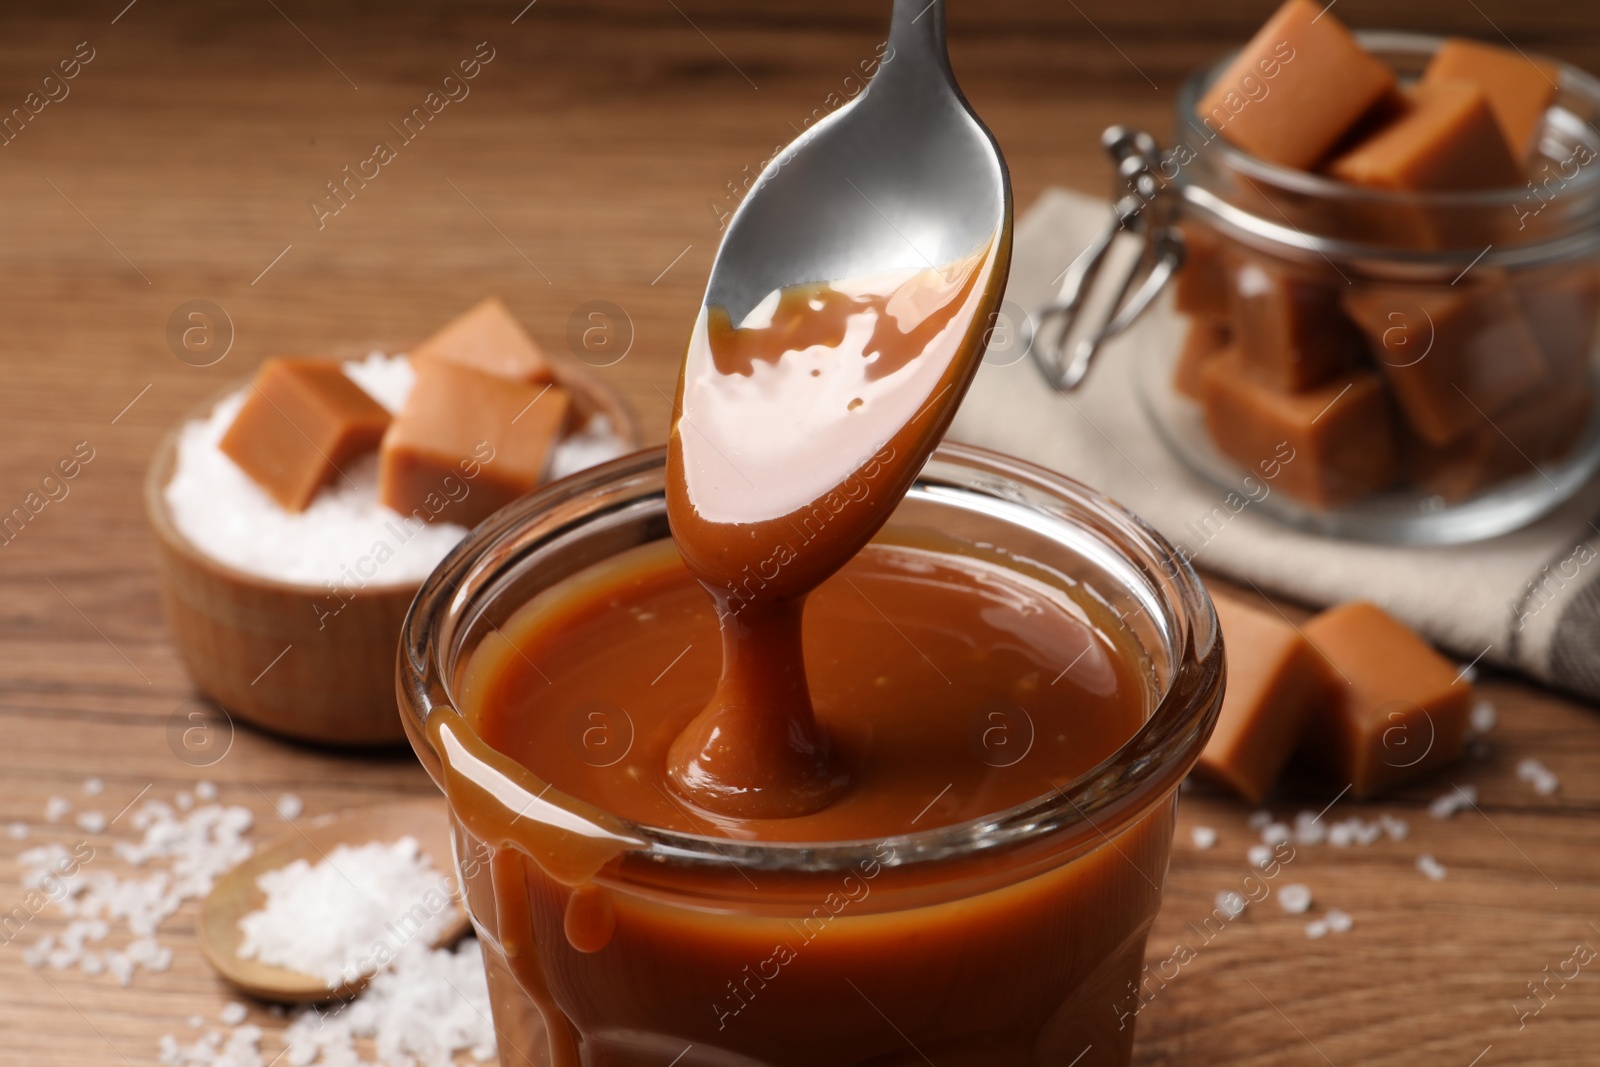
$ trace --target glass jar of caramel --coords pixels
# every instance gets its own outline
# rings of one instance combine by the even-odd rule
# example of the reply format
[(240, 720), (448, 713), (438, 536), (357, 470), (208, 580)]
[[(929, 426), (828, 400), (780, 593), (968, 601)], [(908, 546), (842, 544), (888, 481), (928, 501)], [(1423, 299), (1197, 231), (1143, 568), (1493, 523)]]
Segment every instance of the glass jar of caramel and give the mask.
[[(460, 879), (485, 956), (502, 1063), (547, 1067), (885, 1065), (1128, 1064), (1146, 936), (1161, 900), (1179, 784), (1200, 754), (1221, 702), (1224, 654), (1212, 605), (1196, 576), (1157, 534), (1104, 497), (1055, 474), (972, 448), (939, 450), (874, 542), (808, 601), (807, 662), (819, 715), (871, 722), (900, 767), (970, 758), (981, 772), (944, 794), (871, 796), (854, 807), (810, 817), (861, 828), (813, 840), (786, 820), (726, 821), (688, 808), (640, 751), (659, 752), (674, 691), (704, 701), (716, 677), (716, 621), (699, 586), (683, 587), (666, 520), (664, 449), (637, 454), (560, 482), (517, 503), (479, 526), (423, 586), (407, 620), (397, 668), (402, 717), (417, 753), (450, 801)], [(1036, 612), (982, 612), (1013, 636), (963, 642), (967, 620), (940, 638), (941, 619), (912, 618), (877, 571), (899, 552), (906, 582), (946, 586), (941, 573), (981, 573), (986, 591), (1032, 590), (1096, 636), (1053, 677), (1018, 676), (1016, 701), (937, 711), (918, 702), (904, 725), (873, 718), (873, 705), (896, 697), (875, 671), (897, 657), (925, 672), (926, 692), (961, 691), (969, 665), (1028, 646)], [(1047, 785), (995, 810), (952, 808), (952, 794), (1003, 783), (1028, 766)], [(1105, 745), (1103, 717), (1126, 711), (1125, 729)], [(843, 634), (833, 620), (851, 610), (858, 622)]]
[[(1326, 534), (1397, 543), (1454, 543), (1495, 536), (1533, 521), (1576, 493), (1600, 466), (1600, 426), (1594, 391), (1600, 288), (1600, 81), (1571, 66), (1540, 59), (1557, 88), (1535, 136), (1524, 185), (1487, 190), (1409, 192), (1349, 184), (1327, 174), (1289, 169), (1244, 153), (1219, 133), (1231, 116), (1199, 110), (1229, 59), (1190, 78), (1178, 100), (1174, 144), (1162, 151), (1144, 134), (1108, 130), (1107, 146), (1119, 162), (1120, 221), (1146, 237), (1145, 281), (1114, 326), (1125, 327), (1169, 277), (1187, 333), (1181, 343), (1139, 352), (1135, 381), (1149, 420), (1175, 456), (1198, 475), (1227, 490), (1268, 462), (1281, 473), (1262, 509), (1287, 522)], [(1421, 76), (1443, 39), (1406, 33), (1366, 32), (1356, 38), (1407, 85)], [(1262, 99), (1272, 88), (1265, 76), (1249, 86)], [(1057, 386), (1070, 387), (1047, 358), (1042, 361)], [(1254, 100), (1242, 91), (1229, 107), (1249, 108)]]

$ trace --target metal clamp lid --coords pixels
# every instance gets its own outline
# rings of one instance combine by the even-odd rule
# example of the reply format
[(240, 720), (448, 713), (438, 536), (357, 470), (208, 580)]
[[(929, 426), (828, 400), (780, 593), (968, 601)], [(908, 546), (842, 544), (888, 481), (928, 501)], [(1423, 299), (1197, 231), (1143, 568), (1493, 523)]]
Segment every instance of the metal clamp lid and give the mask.
[[(1149, 133), (1119, 125), (1108, 128), (1101, 137), (1102, 146), (1115, 164), (1119, 191), (1128, 190), (1114, 204), (1113, 215), (1093, 241), (1066, 270), (1057, 297), (1040, 311), (1026, 347), (1046, 381), (1059, 392), (1070, 392), (1082, 385), (1102, 344), (1130, 327), (1148, 307), (1184, 262), (1185, 246), (1175, 224), (1181, 196), (1165, 189), (1155, 178), (1160, 164), (1160, 147)], [(1139, 254), (1115, 285), (1115, 297), (1099, 324), (1071, 344), (1073, 334), (1117, 235), (1126, 229), (1143, 240)]]

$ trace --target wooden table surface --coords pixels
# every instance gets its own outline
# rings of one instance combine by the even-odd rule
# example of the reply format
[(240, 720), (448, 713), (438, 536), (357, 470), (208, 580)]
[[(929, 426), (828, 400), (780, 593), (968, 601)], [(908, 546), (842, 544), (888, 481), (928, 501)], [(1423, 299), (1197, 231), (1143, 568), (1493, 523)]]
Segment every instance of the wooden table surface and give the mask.
[[(575, 307), (608, 299), (632, 321), (633, 350), (605, 374), (659, 440), (677, 362), (718, 237), (718, 217), (778, 144), (844, 98), (881, 37), (882, 7), (839, 0), (546, 0), (440, 5), (65, 1), (0, 15), (0, 116), (23, 101), (60, 60), (91, 54), (64, 98), (48, 104), (0, 149), (0, 511), (10, 511), (81, 441), (95, 458), (0, 554), (0, 823), (27, 822), (29, 841), (0, 840), (0, 911), (21, 897), (15, 854), (28, 844), (114, 840), (44, 821), (46, 799), (102, 776), (108, 813), (142, 792), (168, 797), (204, 776), (273, 832), (270, 798), (294, 791), (312, 814), (432, 792), (409, 753), (351, 756), (297, 747), (239, 727), (224, 759), (200, 769), (174, 755), (168, 725), (194, 694), (166, 634), (139, 481), (158, 438), (196, 403), (270, 354), (409, 343), (487, 292), (497, 292), (558, 353)], [(1154, 1065), (1595, 1063), (1600, 1037), (1600, 975), (1549, 979), (1581, 944), (1600, 945), (1600, 726), (1590, 709), (1512, 679), (1486, 678), (1481, 689), (1500, 711), (1488, 754), (1378, 805), (1337, 804), (1328, 819), (1391, 812), (1411, 820), (1409, 839), (1352, 849), (1304, 848), (1284, 876), (1355, 918), (1352, 930), (1315, 940), (1270, 900), (1201, 945), (1195, 928), (1246, 874), (1247, 808), (1199, 790), (1185, 798), (1164, 909), (1150, 942), (1153, 967), (1183, 941), (1198, 950), (1141, 1010), (1138, 1064)], [(1097, 132), (1115, 120), (1166, 131), (1169, 103), (1184, 73), (1247, 34), (1271, 6), (1263, 0), (1058, 3), (955, 0), (952, 55), (966, 90), (1005, 148), (1022, 208), (1050, 183), (1102, 190)], [(162, 928), (175, 963), (122, 989), (108, 977), (27, 969), (21, 948), (59, 923), (47, 914), (0, 951), (0, 1061), (33, 1064), (151, 1064), (159, 1036), (231, 999), (194, 950), (192, 904)], [(1337, 9), (1349, 21), (1500, 35), (1600, 70), (1600, 20), (1590, 0), (1530, 5), (1504, 0), (1431, 0), (1397, 11), (1352, 0)], [(308, 207), (485, 40), (494, 54), (470, 87), (333, 216)], [(220, 304), (233, 324), (232, 350), (216, 366), (191, 367), (168, 346), (168, 316), (195, 298)], [(1481, 808), (1436, 822), (1425, 803), (1455, 783), (1477, 785)], [(1560, 792), (1539, 797), (1514, 771), (1530, 755), (1560, 775)], [(1275, 803), (1279, 815), (1321, 808), (1329, 797), (1312, 792)], [(1425, 851), (1449, 868), (1445, 881), (1424, 879), (1414, 862)], [(1202, 823), (1220, 831), (1215, 849), (1196, 850), (1189, 831)]]

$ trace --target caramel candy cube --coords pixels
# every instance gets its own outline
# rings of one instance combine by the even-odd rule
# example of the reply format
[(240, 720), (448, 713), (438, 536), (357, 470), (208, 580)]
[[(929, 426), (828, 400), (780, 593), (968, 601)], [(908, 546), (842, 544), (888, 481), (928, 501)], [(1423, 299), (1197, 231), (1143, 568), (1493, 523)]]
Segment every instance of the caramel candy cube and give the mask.
[(1184, 260), (1175, 278), (1175, 308), (1184, 314), (1215, 319), (1226, 319), (1229, 313), (1227, 276), (1222, 248), (1222, 239), (1212, 228), (1189, 222), (1179, 223), (1185, 251)]
[(1192, 318), (1189, 323), (1185, 340), (1174, 369), (1174, 388), (1181, 394), (1196, 400), (1203, 399), (1203, 373), (1206, 365), (1228, 347), (1230, 342), (1230, 329), (1225, 325), (1213, 320), (1202, 318)]
[(1420, 83), (1406, 90), (1406, 105), (1398, 118), (1329, 163), (1328, 172), (1335, 178), (1361, 186), (1402, 191), (1462, 190), (1516, 187), (1525, 183), (1520, 164), (1513, 158), (1484, 92), (1471, 82), (1438, 80)]
[(1236, 350), (1231, 350), (1205, 367), (1203, 411), (1209, 436), (1219, 451), (1250, 471), (1270, 477), (1270, 485), (1313, 507), (1334, 508), (1390, 486), (1398, 468), (1395, 435), (1388, 399), (1378, 374), (1362, 371), (1342, 375), (1314, 389), (1294, 395), (1269, 388), (1246, 371)]
[(1557, 94), (1560, 75), (1558, 69), (1550, 63), (1531, 58), (1516, 51), (1462, 38), (1449, 38), (1437, 50), (1424, 75), (1424, 82), (1456, 80), (1472, 82), (1482, 90), (1514, 158), (1524, 162), (1532, 154), (1543, 117)]
[(1258, 258), (1240, 256), (1230, 261), (1229, 288), (1231, 319), (1241, 360), (1249, 372), (1280, 391), (1297, 392), (1309, 389), (1350, 368), (1365, 349), (1364, 338), (1341, 310), (1339, 294), (1329, 285), (1301, 276), (1284, 267)]
[(1303, 627), (1304, 634), (1331, 665), (1340, 683), (1324, 714), (1313, 716), (1302, 749), (1341, 781), (1348, 783), (1355, 798), (1369, 797), (1456, 761), (1462, 753), (1471, 701), (1471, 686), (1459, 677), (1457, 666), (1435, 651), (1413, 631), (1370, 602), (1354, 602), (1321, 613)]
[(420, 344), (410, 354), (417, 361), (434, 358), (452, 361), (490, 375), (528, 384), (545, 384), (553, 381), (551, 369), (543, 353), (498, 297), (488, 297), (449, 323)]
[(1403, 451), (1407, 479), (1413, 484), (1454, 504), (1498, 483), (1525, 475), (1535, 475), (1541, 462), (1559, 459), (1572, 448), (1588, 424), (1594, 407), (1594, 391), (1585, 381), (1546, 388), (1494, 416), (1489, 422), (1447, 446), (1431, 446), (1417, 440), (1408, 441)]
[(1354, 291), (1343, 298), (1347, 311), (1367, 335), (1372, 354), (1391, 387), (1402, 416), (1419, 437), (1432, 445), (1446, 445), (1485, 424), (1485, 420), (1547, 381), (1546, 364), (1533, 333), (1509, 291), (1500, 284), (1458, 288), (1376, 287)]
[(406, 405), (383, 438), (380, 454), (379, 500), (389, 508), (428, 521), (445, 521), (471, 526), (539, 484), (549, 454), (567, 417), (568, 394), (558, 386), (525, 384), (491, 376), (449, 360), (427, 359), (416, 362), (417, 380)]
[(287, 511), (303, 511), (322, 487), (341, 475), (341, 467), (353, 458), (377, 447), (391, 421), (391, 414), (344, 373), (338, 360), (273, 358), (264, 362), (253, 379), (248, 397), (220, 442), (220, 449)]
[(1338, 19), (1313, 0), (1288, 0), (1262, 27), (1203, 96), (1197, 108), (1199, 121), (1238, 147), (1263, 160), (1298, 169), (1308, 169), (1320, 161), (1367, 109), (1394, 89), (1395, 77), (1388, 67), (1365, 51)]
[(1323, 714), (1340, 681), (1321, 655), (1297, 629), (1278, 616), (1213, 593), (1213, 599), (1225, 642), (1228, 674), (1226, 692), (1217, 723), (1196, 767), (1203, 776), (1226, 786), (1252, 803), (1261, 803), (1299, 743), (1312, 714)]

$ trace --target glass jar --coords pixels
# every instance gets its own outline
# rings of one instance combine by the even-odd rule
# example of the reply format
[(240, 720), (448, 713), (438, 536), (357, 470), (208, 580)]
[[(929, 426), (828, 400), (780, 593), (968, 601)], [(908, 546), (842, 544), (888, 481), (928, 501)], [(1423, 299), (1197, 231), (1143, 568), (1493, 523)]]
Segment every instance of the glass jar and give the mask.
[[(1197, 114), (1197, 103), (1228, 64), (1226, 60), (1188, 80), (1178, 99), (1175, 145), (1160, 153), (1146, 135), (1107, 136), (1119, 165), (1119, 214), (1147, 235), (1147, 260), (1161, 269), (1117, 325), (1125, 326), (1175, 267), (1176, 308), (1189, 318), (1182, 343), (1147, 346), (1135, 356), (1137, 390), (1152, 426), (1180, 462), (1226, 492), (1271, 478), (1273, 491), (1258, 502), (1264, 513), (1321, 533), (1397, 543), (1453, 543), (1494, 536), (1531, 522), (1577, 492), (1600, 466), (1600, 420), (1593, 400), (1600, 318), (1600, 81), (1561, 63), (1558, 94), (1544, 121), (1525, 187), (1485, 191), (1411, 193), (1365, 188), (1264, 162), (1233, 147), (1219, 132), (1228, 116)], [(1358, 40), (1407, 82), (1419, 76), (1443, 39), (1406, 33), (1363, 32)]]
[[(696, 836), (633, 823), (564, 796), (521, 766), (489, 753), (467, 781), (452, 773), (461, 747), (478, 744), (453, 698), (472, 652), (530, 598), (628, 550), (667, 540), (663, 449), (639, 453), (558, 483), (506, 509), (475, 530), (423, 585), (407, 619), (397, 665), (402, 717), (419, 757), (451, 801), (457, 862), (470, 915), (482, 940), (502, 1063), (545, 1067), (883, 1065), (888, 1064), (1128, 1064), (1145, 939), (1159, 905), (1170, 850), (1177, 788), (1201, 752), (1221, 703), (1224, 651), (1211, 603), (1195, 574), (1155, 532), (1105, 498), (1050, 472), (979, 450), (945, 446), (933, 458), (878, 537), (938, 536), (1060, 589), (1074, 588), (1105, 601), (1147, 679), (1148, 718), (1119, 751), (1049, 796), (970, 822), (874, 841), (775, 843)], [(563, 938), (563, 911), (593, 884), (605, 890), (616, 918), (612, 940), (598, 953), (579, 953)], [(517, 833), (487, 841), (466, 809), (490, 796), (516, 814)], [(1036, 970), (1017, 967), (1021, 954), (1046, 962)]]

